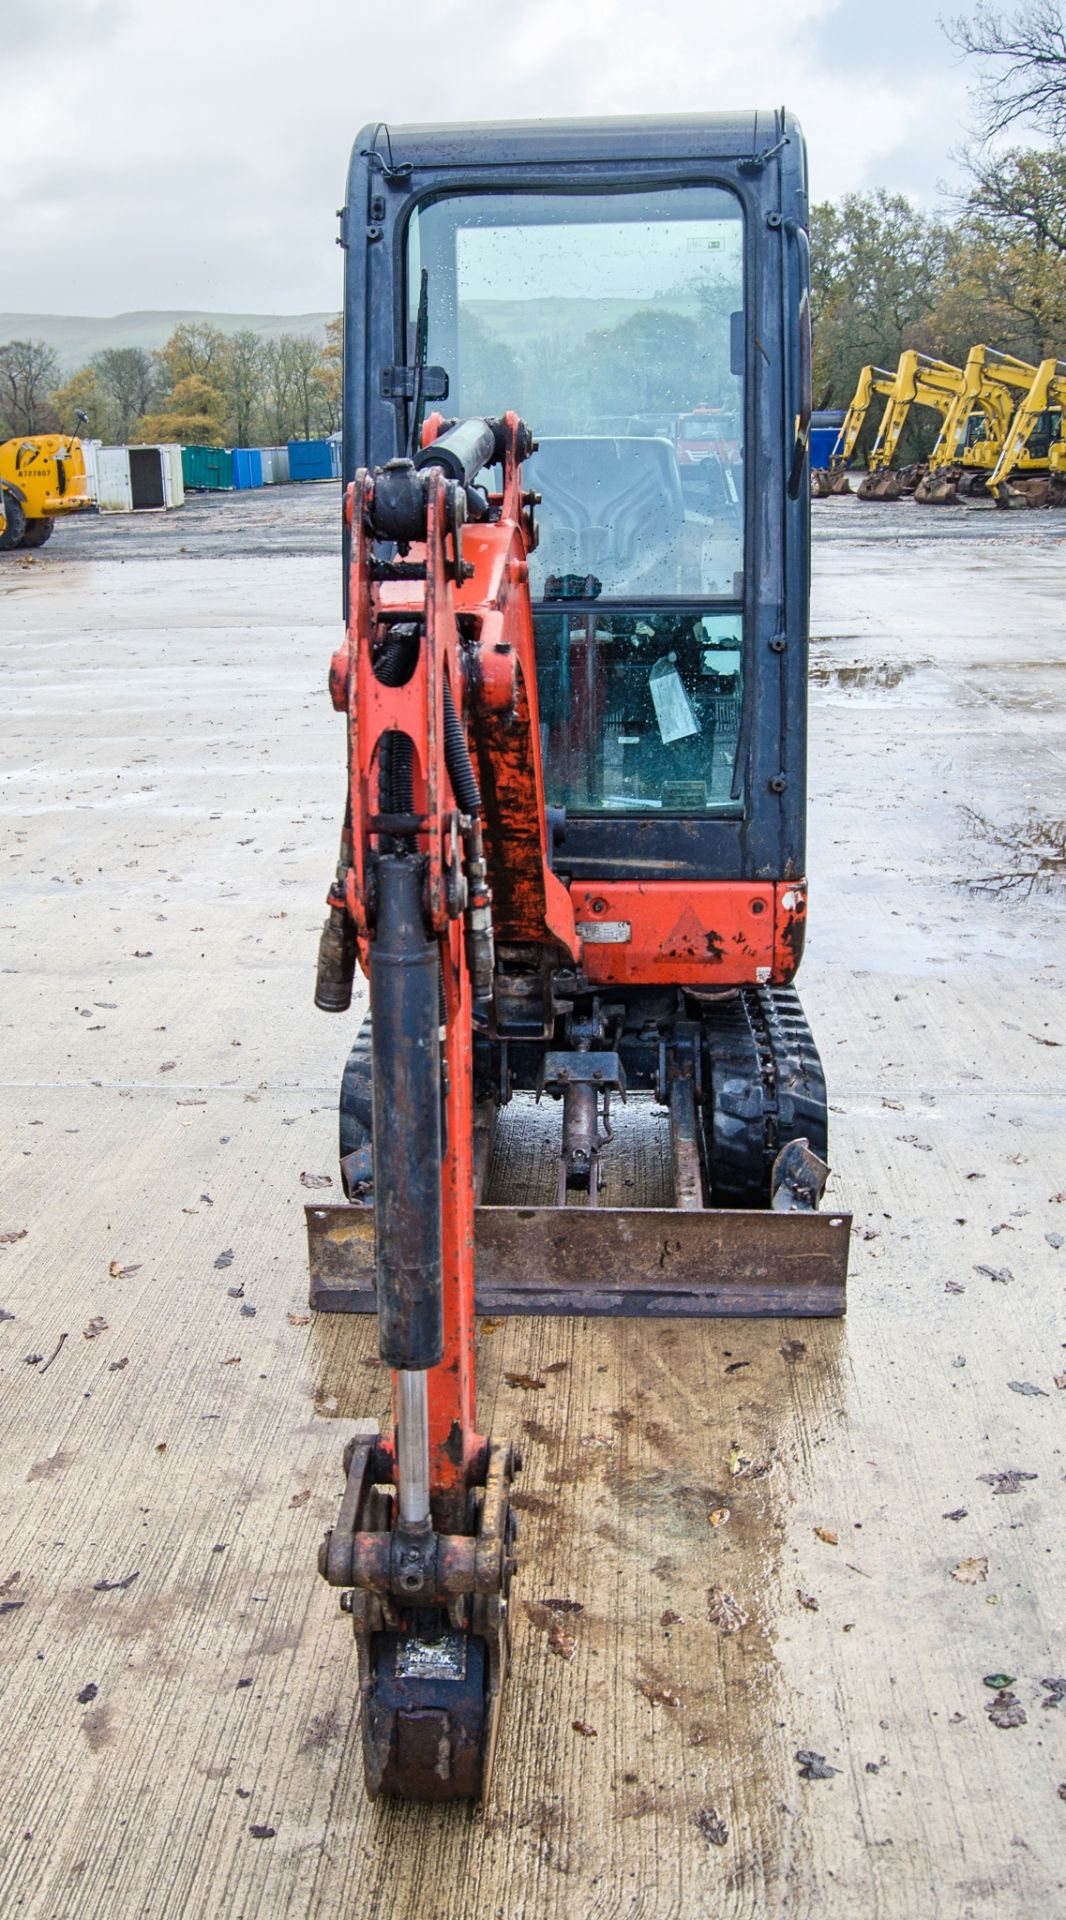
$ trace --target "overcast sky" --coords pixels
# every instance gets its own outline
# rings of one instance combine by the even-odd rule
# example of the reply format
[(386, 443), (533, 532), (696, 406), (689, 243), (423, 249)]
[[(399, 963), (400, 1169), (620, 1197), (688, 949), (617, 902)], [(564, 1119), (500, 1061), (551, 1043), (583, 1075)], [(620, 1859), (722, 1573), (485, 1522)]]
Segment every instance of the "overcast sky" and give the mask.
[(0, 310), (104, 315), (143, 307), (298, 313), (340, 305), (340, 256), (333, 243), (351, 143), (364, 123), (702, 111), (786, 104), (800, 115), (808, 139), (814, 198), (882, 185), (934, 205), (939, 183), (957, 179), (949, 155), (963, 133), (968, 73), (937, 27), (935, 0), (894, 0), (879, 8), (854, 0), (549, 0), (198, 0), (0, 0), (4, 105), (0, 205)]

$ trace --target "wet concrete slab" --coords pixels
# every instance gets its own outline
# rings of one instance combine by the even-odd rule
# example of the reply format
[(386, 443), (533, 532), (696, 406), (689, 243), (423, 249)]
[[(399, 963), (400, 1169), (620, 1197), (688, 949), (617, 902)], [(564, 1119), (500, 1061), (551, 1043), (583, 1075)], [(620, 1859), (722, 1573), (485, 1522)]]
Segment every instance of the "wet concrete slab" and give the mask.
[[(335, 489), (213, 500), (178, 515), (61, 528), (48, 548), (0, 569), (4, 688), (0, 1146), (0, 1691), (0, 1908), (26, 1915), (593, 1915), (1025, 1916), (1062, 1910), (1066, 1705), (1052, 1705), (1063, 1651), (1064, 1107), (1063, 895), (1053, 875), (1026, 881), (1025, 823), (1066, 815), (1062, 699), (1066, 517), (830, 503), (816, 509), (811, 758), (811, 932), (801, 985), (830, 1075), (834, 1201), (856, 1215), (848, 1322), (686, 1326), (522, 1321), (483, 1327), (478, 1401), (484, 1427), (524, 1441), (515, 1660), (492, 1801), (484, 1813), (368, 1807), (362, 1793), (351, 1638), (313, 1564), (340, 1490), (339, 1451), (355, 1417), (387, 1414), (388, 1390), (367, 1323), (310, 1321), (305, 1302), (301, 1177), (333, 1175), (336, 1083), (351, 1027), (311, 1009), (315, 948), (342, 795), (342, 734), (323, 687), (339, 609)], [(549, 1601), (565, 1599), (572, 1654), (552, 1650)], [(996, 835), (1021, 830), (1020, 878)]]

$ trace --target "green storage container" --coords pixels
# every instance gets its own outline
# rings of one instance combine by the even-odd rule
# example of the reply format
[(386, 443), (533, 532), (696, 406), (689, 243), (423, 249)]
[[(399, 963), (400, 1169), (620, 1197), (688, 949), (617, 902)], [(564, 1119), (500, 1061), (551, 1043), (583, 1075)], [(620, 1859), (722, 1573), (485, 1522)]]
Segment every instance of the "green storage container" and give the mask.
[(182, 472), (186, 491), (208, 491), (231, 490), (233, 486), (233, 462), (231, 449), (194, 445), (182, 447)]

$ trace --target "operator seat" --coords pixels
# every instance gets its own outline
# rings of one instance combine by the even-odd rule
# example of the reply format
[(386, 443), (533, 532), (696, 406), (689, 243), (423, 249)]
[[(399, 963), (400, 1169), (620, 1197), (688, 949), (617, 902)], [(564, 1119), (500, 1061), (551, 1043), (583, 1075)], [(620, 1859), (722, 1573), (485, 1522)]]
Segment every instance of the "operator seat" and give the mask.
[(553, 573), (598, 574), (610, 591), (627, 576), (644, 574), (675, 548), (685, 520), (680, 472), (673, 446), (661, 437), (581, 436), (542, 437), (536, 453), (525, 463), (524, 472), (529, 484), (540, 494), (541, 565)]

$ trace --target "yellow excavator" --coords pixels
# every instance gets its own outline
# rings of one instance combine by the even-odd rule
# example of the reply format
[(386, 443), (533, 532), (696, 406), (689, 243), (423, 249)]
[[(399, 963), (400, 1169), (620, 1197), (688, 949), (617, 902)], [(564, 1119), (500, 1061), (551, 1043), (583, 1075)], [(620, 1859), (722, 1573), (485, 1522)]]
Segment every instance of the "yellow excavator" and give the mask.
[[(1066, 506), (1066, 362), (1048, 358), (1039, 365), (1029, 390), (1017, 410), (995, 466), (988, 479), (987, 491), (994, 496), (997, 506)], [(1028, 463), (1030, 473), (1012, 481), (1012, 477)], [(1045, 470), (1041, 476), (1033, 476), (1032, 468), (1039, 463)]]
[[(1029, 393), (1038, 372), (1034, 365), (980, 344), (970, 350), (963, 373), (963, 381), (931, 455), (926, 472), (914, 492), (917, 504), (951, 504), (961, 497), (985, 493), (987, 479), (1001, 457), (1020, 399)], [(1046, 444), (1024, 447), (1017, 457), (1027, 473), (1047, 474)]]
[(898, 500), (905, 492), (913, 491), (925, 470), (923, 465), (897, 472), (893, 464), (902, 431), (913, 405), (934, 409), (946, 418), (961, 388), (963, 370), (951, 364), (908, 349), (901, 355), (893, 384), (870, 456), (867, 472), (858, 489), (859, 499)]
[(831, 455), (828, 467), (811, 469), (811, 498), (818, 499), (851, 493), (847, 470), (875, 395), (889, 396), (893, 390), (896, 377), (895, 372), (867, 364), (861, 369), (853, 396)]
[[(94, 507), (80, 441), (75, 435), (45, 434), (17, 437), (0, 444), (0, 551), (41, 548), (50, 537), (57, 517)], [(77, 425), (87, 423), (87, 415), (78, 413)]]

